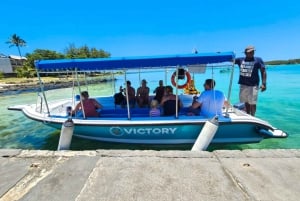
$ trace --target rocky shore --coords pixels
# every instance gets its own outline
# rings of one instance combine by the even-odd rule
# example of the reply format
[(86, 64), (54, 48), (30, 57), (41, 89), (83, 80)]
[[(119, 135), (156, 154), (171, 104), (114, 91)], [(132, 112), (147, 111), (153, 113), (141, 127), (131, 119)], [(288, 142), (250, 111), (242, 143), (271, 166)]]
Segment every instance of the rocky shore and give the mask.
[[(22, 93), (27, 92), (37, 92), (41, 91), (40, 86), (38, 82), (14, 83), (15, 84), (9, 83), (1, 83), (0, 81), (0, 96), (3, 95), (9, 95)], [(72, 87), (73, 85), (73, 81), (68, 79), (63, 79), (61, 80), (57, 80), (46, 82), (44, 84), (44, 90), (50, 90), (55, 89)], [(99, 79), (89, 80), (88, 83), (91, 84), (95, 84), (101, 82), (107, 82), (112, 81), (112, 78), (102, 77), (104, 78)], [(81, 81), (80, 84), (84, 85), (86, 81)]]

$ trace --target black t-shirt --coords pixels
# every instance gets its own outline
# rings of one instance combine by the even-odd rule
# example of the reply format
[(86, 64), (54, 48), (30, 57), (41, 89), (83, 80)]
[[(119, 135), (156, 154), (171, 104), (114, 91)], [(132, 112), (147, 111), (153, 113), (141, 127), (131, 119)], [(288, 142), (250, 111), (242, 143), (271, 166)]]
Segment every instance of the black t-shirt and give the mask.
[(116, 93), (114, 96), (114, 101), (116, 105), (119, 105), (123, 103), (125, 98), (124, 99), (124, 94), (123, 96), (122, 92), (118, 92), (120, 93)]
[[(164, 111), (163, 115), (166, 116), (171, 116), (176, 114), (176, 100), (166, 100), (168, 101), (164, 102), (163, 109), (163, 113)], [(178, 100), (178, 112), (180, 108), (180, 106), (179, 102), (180, 103)]]
[(238, 58), (235, 60), (235, 64), (239, 65), (240, 69), (240, 74), (238, 83), (243, 85), (252, 86), (258, 86), (259, 84), (260, 79), (259, 78), (259, 70), (262, 68), (266, 68), (262, 59), (258, 57), (254, 57), (250, 59), (244, 57), (242, 58)]
[(156, 95), (155, 95), (154, 99), (158, 101), (160, 103), (162, 99), (163, 95), (164, 97), (165, 87), (161, 86), (163, 87), (157, 87), (155, 90)]

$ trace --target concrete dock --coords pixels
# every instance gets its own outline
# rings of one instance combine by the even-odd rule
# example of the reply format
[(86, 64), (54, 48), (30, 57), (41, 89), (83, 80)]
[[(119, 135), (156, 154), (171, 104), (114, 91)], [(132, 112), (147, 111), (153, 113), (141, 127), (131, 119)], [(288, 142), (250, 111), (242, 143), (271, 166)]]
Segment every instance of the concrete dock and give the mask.
[(110, 150), (80, 151), (65, 151), (15, 150), (0, 149), (0, 201), (6, 201), (19, 200), (38, 201), (95, 201), (129, 201), (133, 200), (142, 201), (169, 201), (199, 201), (203, 200), (216, 201), (240, 201), (244, 200), (257, 201), (293, 201), (300, 200), (300, 150), (289, 149), (285, 150), (251, 150), (235, 151), (221, 150), (210, 152), (173, 151), (148, 151)]

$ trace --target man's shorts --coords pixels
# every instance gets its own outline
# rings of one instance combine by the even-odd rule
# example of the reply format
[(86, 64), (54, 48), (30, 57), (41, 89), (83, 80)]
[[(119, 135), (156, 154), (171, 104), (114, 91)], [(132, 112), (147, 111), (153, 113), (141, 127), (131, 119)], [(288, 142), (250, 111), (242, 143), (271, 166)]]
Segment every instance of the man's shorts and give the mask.
[(255, 105), (257, 101), (258, 94), (259, 88), (258, 86), (252, 86), (240, 85), (240, 95), (239, 93), (240, 102), (248, 103), (252, 105)]

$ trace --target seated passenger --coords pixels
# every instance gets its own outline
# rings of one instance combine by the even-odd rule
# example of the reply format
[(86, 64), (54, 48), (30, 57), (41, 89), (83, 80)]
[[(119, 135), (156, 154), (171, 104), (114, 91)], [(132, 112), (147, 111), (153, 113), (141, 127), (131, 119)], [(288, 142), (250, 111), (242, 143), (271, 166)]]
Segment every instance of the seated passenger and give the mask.
[(213, 117), (217, 115), (222, 115), (222, 109), (225, 104), (226, 107), (227, 103), (226, 98), (222, 91), (216, 90), (214, 90), (215, 84), (216, 84), (214, 80), (212, 79), (207, 79), (204, 84), (205, 91), (202, 92), (198, 99), (193, 101), (191, 108), (191, 110), (194, 110), (200, 108), (200, 115), (208, 117)]
[(124, 103), (125, 98), (123, 94), (123, 90), (122, 85), (121, 87), (120, 85), (119, 92), (114, 95), (114, 101), (115, 105), (122, 105), (120, 104)]
[(145, 79), (143, 79), (141, 85), (142, 86), (137, 89), (136, 99), (137, 103), (139, 106), (140, 107), (149, 106), (149, 91), (150, 91), (149, 87), (146, 86), (147, 82)]
[(188, 108), (188, 112), (187, 115), (189, 116), (191, 116), (198, 115), (196, 116), (200, 115), (201, 106), (199, 105), (197, 108), (195, 104), (196, 104), (198, 97), (195, 95), (193, 98), (193, 100), (192, 105)]
[(76, 114), (77, 113), (82, 112), (82, 117), (83, 115), (83, 110), (84, 112), (85, 117), (99, 117), (100, 115), (97, 109), (101, 109), (104, 107), (99, 103), (98, 103), (96, 99), (90, 98), (89, 99), (89, 95), (87, 91), (83, 91), (82, 93), (81, 91), (81, 101), (77, 104), (72, 112), (72, 114)]
[(128, 91), (128, 95), (129, 105), (130, 107), (134, 107), (135, 105), (135, 90), (132, 86), (131, 88), (131, 83), (130, 81), (126, 81), (126, 88), (123, 90), (125, 95), (125, 99), (123, 103), (123, 105), (126, 105), (127, 103), (126, 91)]
[(158, 107), (158, 101), (153, 99), (151, 102), (150, 107), (151, 105), (151, 108), (149, 112), (150, 117), (156, 117), (160, 116), (160, 109)]
[(156, 87), (156, 89), (152, 92), (156, 94), (154, 98), (154, 99), (158, 101), (159, 105), (161, 101), (163, 96), (164, 96), (165, 91), (165, 87), (163, 85), (163, 80), (159, 80), (159, 85), (160, 86)]
[[(165, 89), (165, 94), (163, 98), (162, 97), (161, 105), (163, 108), (163, 115), (166, 116), (171, 116), (176, 114), (176, 95), (173, 94), (173, 87), (171, 86), (166, 86)], [(178, 99), (178, 110), (183, 107), (183, 105), (179, 98)]]

